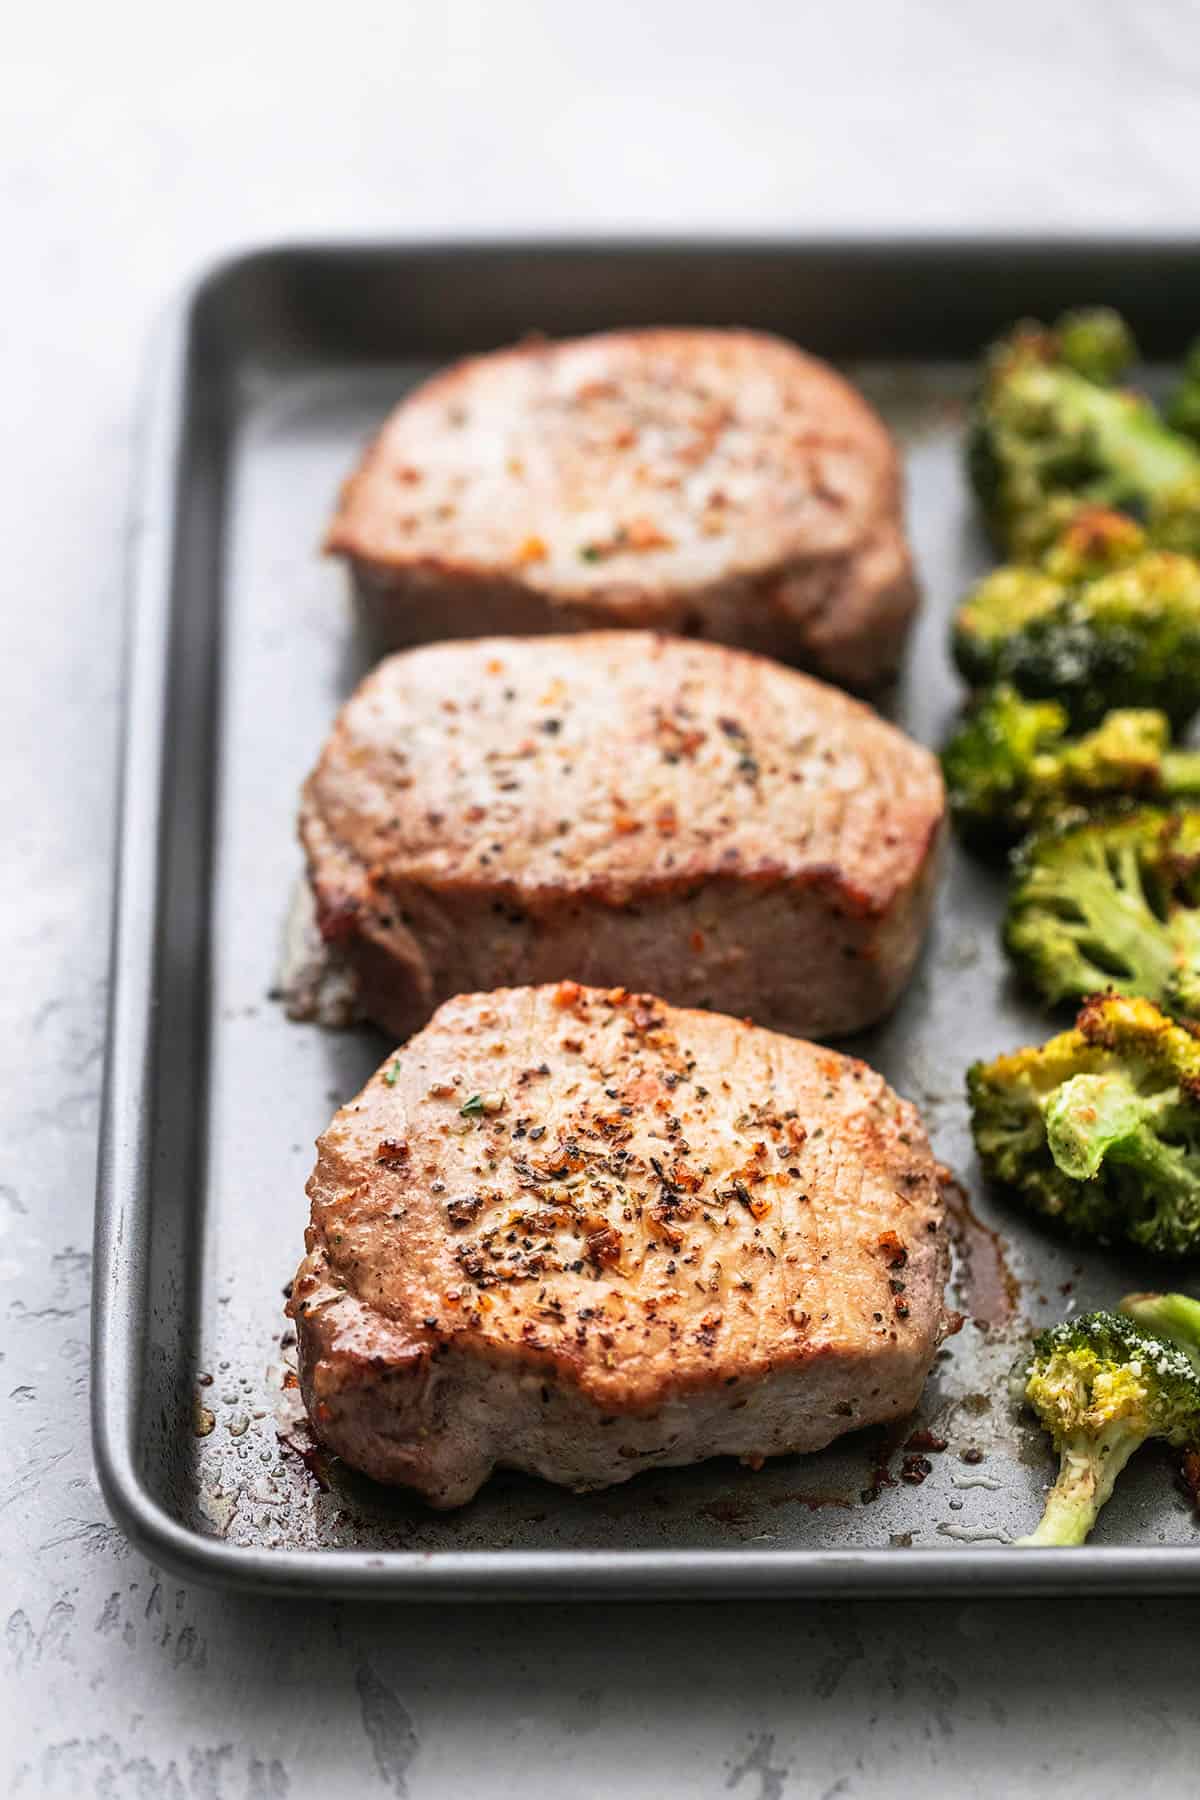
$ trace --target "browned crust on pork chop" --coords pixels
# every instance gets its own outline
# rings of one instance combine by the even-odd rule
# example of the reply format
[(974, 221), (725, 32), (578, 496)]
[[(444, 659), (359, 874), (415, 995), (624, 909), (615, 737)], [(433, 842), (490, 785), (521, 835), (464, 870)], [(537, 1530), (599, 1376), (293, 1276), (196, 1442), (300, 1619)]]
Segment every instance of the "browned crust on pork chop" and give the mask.
[(655, 329), (534, 343), (461, 362), (422, 385), (398, 406), (345, 486), (325, 546), (352, 562), (370, 619), (389, 647), (454, 636), (626, 626), (665, 629), (741, 645), (796, 662), (852, 686), (872, 685), (894, 672), (918, 597), (902, 520), (901, 468), (893, 439), (865, 399), (833, 369), (782, 340), (745, 330)]
[(317, 1436), (375, 1479), (411, 1484), (437, 1505), (461, 1504), (499, 1463), (583, 1488), (623, 1480), (640, 1469), (725, 1453), (751, 1458), (820, 1447), (842, 1432), (907, 1413), (915, 1406), (942, 1330), (947, 1242), (936, 1167), (918, 1113), (863, 1062), (712, 1014), (673, 1009), (656, 998), (563, 985), (458, 997), (379, 1071), (319, 1140), (306, 1254), (292, 1289), (303, 1393)]
[(710, 1006), (808, 1035), (834, 1035), (870, 1024), (892, 1006), (912, 969), (930, 911), (945, 802), (937, 760), (863, 705), (822, 683), (746, 653), (644, 633), (599, 633), (567, 638), (496, 639), (429, 647), (392, 658), (374, 671), (343, 710), (304, 793), (300, 827), (321, 930), (358, 971), (362, 1008), (399, 1037), (418, 1027), (451, 992), (564, 978), (655, 987), (678, 1003)]

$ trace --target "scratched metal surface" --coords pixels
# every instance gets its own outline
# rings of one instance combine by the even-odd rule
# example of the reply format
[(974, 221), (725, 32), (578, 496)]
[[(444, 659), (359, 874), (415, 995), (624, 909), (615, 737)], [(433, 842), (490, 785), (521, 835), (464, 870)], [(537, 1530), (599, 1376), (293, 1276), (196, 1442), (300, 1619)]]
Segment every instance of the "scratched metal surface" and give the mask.
[[(966, 1062), (1043, 1033), (1047, 1023), (1010, 988), (996, 944), (999, 880), (952, 851), (930, 942), (909, 992), (888, 1024), (852, 1045), (921, 1105), (939, 1155), (965, 1179), (980, 1229), (957, 1258), (952, 1298), (967, 1322), (942, 1350), (914, 1428), (934, 1432), (947, 1446), (915, 1465), (901, 1443), (861, 1433), (814, 1457), (776, 1461), (755, 1475), (728, 1461), (645, 1476), (601, 1494), (577, 1498), (530, 1479), (501, 1474), (469, 1508), (443, 1516), (333, 1466), (317, 1481), (289, 1429), (280, 1293), (300, 1254), (313, 1138), (338, 1103), (355, 1091), (388, 1047), (370, 1029), (338, 1033), (289, 1023), (270, 998), (284, 898), (296, 872), (294, 797), (329, 720), (362, 666), (352, 640), (342, 573), (314, 549), (337, 483), (389, 406), (426, 365), (328, 366), (312, 355), (299, 366), (242, 368), (220, 521), (225, 577), (209, 1052), (199, 1255), (164, 1264), (151, 1300), (172, 1326), (179, 1307), (193, 1319), (184, 1367), (148, 1371), (146, 1470), (153, 1491), (188, 1529), (239, 1546), (421, 1551), (574, 1548), (892, 1548), (899, 1557), (928, 1546), (1004, 1543), (1034, 1523), (1049, 1465), (1041, 1437), (1008, 1407), (1004, 1377), (1030, 1324), (1059, 1316), (1065, 1307), (1111, 1301), (1145, 1271), (1065, 1250), (981, 1193), (972, 1168), (961, 1086)], [(966, 366), (909, 365), (855, 370), (905, 442), (911, 527), (927, 597), (904, 680), (889, 710), (922, 742), (937, 744), (959, 691), (943, 651), (948, 608), (983, 562), (960, 472), (960, 435)], [(1097, 1531), (1097, 1543), (1196, 1546), (1195, 1527), (1162, 1458), (1148, 1453), (1129, 1474)], [(190, 1388), (196, 1432), (180, 1436), (180, 1379)], [(1004, 1234), (999, 1263), (987, 1229)]]

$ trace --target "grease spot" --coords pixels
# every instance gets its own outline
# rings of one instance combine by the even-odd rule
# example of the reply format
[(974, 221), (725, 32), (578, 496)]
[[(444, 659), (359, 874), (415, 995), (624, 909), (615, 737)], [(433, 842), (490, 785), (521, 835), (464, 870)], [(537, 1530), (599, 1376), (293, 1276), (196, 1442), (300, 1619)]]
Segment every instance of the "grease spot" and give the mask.
[(753, 1800), (782, 1800), (788, 1770), (787, 1765), (775, 1765), (772, 1761), (775, 1743), (774, 1734), (764, 1733), (753, 1740), (745, 1759), (731, 1770), (725, 1784), (727, 1789), (738, 1788), (747, 1775), (756, 1775), (759, 1780), (758, 1793)]
[(38, 1643), (39, 1658), (61, 1656), (65, 1653), (75, 1615), (75, 1605), (61, 1598), (54, 1602), (50, 1609)]
[(173, 1657), (175, 1669), (189, 1664), (197, 1669), (205, 1668), (207, 1662), (206, 1643), (199, 1636), (194, 1626), (188, 1623), (180, 1632), (175, 1642)]
[(268, 1764), (254, 1757), (249, 1764), (247, 1787), (247, 1800), (284, 1800), (290, 1790), (290, 1782), (282, 1763), (275, 1757)]
[(410, 1715), (394, 1692), (381, 1681), (368, 1661), (362, 1660), (356, 1672), (355, 1681), (364, 1729), (372, 1748), (380, 1776), (398, 1796), (408, 1796), (407, 1772), (419, 1747), (419, 1740)]
[(852, 1620), (829, 1610), (823, 1616), (827, 1636), (833, 1650), (817, 1670), (813, 1685), (814, 1691), (819, 1698), (828, 1699), (836, 1692), (851, 1665), (863, 1659), (865, 1653), (861, 1634)]
[(977, 1326), (987, 1327), (1005, 1324), (1020, 1310), (1021, 1285), (1007, 1263), (1005, 1240), (974, 1213), (963, 1185), (950, 1171), (943, 1168), (939, 1173), (949, 1227), (959, 1260), (958, 1280), (961, 1291), (961, 1304)]
[(31, 1623), (24, 1609), (18, 1608), (8, 1617), (5, 1634), (6, 1648), (10, 1659), (18, 1670), (22, 1667), (26, 1658), (33, 1649), (35, 1641)]

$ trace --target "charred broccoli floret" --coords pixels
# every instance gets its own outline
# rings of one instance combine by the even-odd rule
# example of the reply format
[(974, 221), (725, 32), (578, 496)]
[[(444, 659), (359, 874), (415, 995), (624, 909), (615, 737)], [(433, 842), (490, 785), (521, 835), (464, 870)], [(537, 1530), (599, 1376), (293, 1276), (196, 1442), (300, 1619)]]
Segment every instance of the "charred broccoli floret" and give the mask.
[(1170, 724), (1163, 713), (1145, 709), (1121, 709), (1108, 712), (1094, 731), (1071, 738), (1067, 711), (1055, 701), (1027, 701), (1008, 683), (983, 691), (943, 750), (942, 763), (952, 812), (961, 835), (978, 850), (1005, 850), (1032, 828), (1052, 822), (1078, 808), (1089, 808), (1131, 797), (1172, 798), (1200, 795), (1200, 752), (1170, 748)]
[(1146, 527), (1118, 511), (1098, 506), (1074, 507), (1038, 560), (1047, 575), (1069, 586), (1091, 581), (1134, 562), (1152, 546)]
[(979, 583), (956, 612), (951, 645), (957, 666), (974, 687), (1007, 681), (1028, 699), (1058, 699), (1076, 728), (1089, 728), (1115, 707), (1153, 708), (1164, 712), (1173, 725), (1185, 724), (1200, 704), (1200, 562), (1181, 552), (1150, 548), (1142, 529), (1110, 512), (1094, 510), (1077, 517), (1037, 565), (1010, 565), (997, 570)]
[(1077, 1001), (1111, 985), (1123, 994), (1153, 999), (1168, 1012), (1188, 1019), (1200, 1019), (1200, 811), (1138, 807), (1124, 814), (1090, 819), (1041, 832), (1021, 847), (1014, 864), (1004, 927), (1004, 947), (1023, 976), (1048, 1004)]
[(1092, 997), (1081, 1010), (1074, 1028), (1045, 1043), (971, 1066), (967, 1079), (973, 1136), (985, 1174), (1035, 1212), (1078, 1237), (1107, 1243), (1124, 1239), (1149, 1252), (1179, 1257), (1200, 1251), (1200, 1041), (1147, 1000), (1109, 994)]
[(1076, 1546), (1086, 1541), (1124, 1466), (1141, 1444), (1156, 1438), (1182, 1449), (1200, 1442), (1200, 1335), (1187, 1352), (1178, 1343), (1122, 1313), (1096, 1312), (1062, 1323), (1038, 1335), (1018, 1378), (1022, 1398), (1034, 1410), (1060, 1455), (1060, 1469), (1036, 1531), (1018, 1540), (1021, 1545), (1048, 1547)]
[(1200, 453), (1194, 443), (1164, 422), (1147, 399), (1116, 386), (1136, 359), (1136, 346), (1126, 324), (1112, 311), (1096, 308), (1064, 315), (1052, 329), (1032, 320), (1021, 323), (987, 351), (968, 436), (968, 473), (992, 534), (1003, 548), (1018, 558), (1038, 555), (1075, 505), (1095, 503), (1144, 516), (1158, 500), (1200, 473)]

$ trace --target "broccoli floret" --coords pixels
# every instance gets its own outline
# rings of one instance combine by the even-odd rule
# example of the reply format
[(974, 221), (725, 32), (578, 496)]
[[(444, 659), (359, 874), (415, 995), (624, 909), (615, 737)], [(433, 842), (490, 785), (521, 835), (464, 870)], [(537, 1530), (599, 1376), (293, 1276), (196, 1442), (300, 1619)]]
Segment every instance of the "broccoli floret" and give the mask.
[(1031, 628), (1042, 628), (1061, 613), (1072, 589), (1035, 566), (1007, 565), (993, 571), (972, 589), (954, 615), (951, 644), (953, 656), (961, 674), (975, 688), (1006, 678), (1011, 644), (1022, 642)]
[(1200, 811), (1137, 807), (1123, 814), (1052, 827), (1032, 837), (1016, 855), (1006, 911), (1003, 945), (1023, 976), (1049, 1005), (1080, 1000), (1110, 985), (1124, 994), (1151, 998), (1169, 1012), (1190, 1019), (1200, 1018)]
[(1149, 548), (1140, 529), (1110, 513), (1092, 511), (1076, 519), (1037, 566), (1012, 565), (999, 569), (979, 583), (956, 613), (951, 641), (955, 662), (973, 687), (1007, 682), (1029, 699), (1057, 699), (1076, 728), (1088, 728), (1116, 707), (1152, 708), (1164, 712), (1174, 727), (1186, 723), (1200, 704), (1200, 562), (1179, 552)]
[(1164, 413), (1168, 425), (1175, 431), (1195, 440), (1200, 440), (1200, 338), (1190, 346), (1185, 359), (1181, 379), (1169, 398)]
[(1179, 1449), (1200, 1443), (1200, 1365), (1176, 1343), (1122, 1313), (1096, 1312), (1062, 1323), (1038, 1335), (1022, 1371), (1021, 1394), (1049, 1434), (1060, 1457), (1059, 1475), (1047, 1498), (1042, 1520), (1033, 1533), (1016, 1541), (1023, 1545), (1050, 1547), (1076, 1546), (1086, 1541), (1124, 1466), (1142, 1443), (1158, 1438)]
[(1071, 587), (1093, 580), (1136, 561), (1152, 545), (1146, 528), (1130, 517), (1113, 509), (1092, 505), (1081, 507), (1073, 504), (1053, 540), (1047, 544), (1039, 560), (1041, 568), (1052, 578)]
[(1170, 749), (1170, 724), (1163, 713), (1145, 709), (1120, 709), (1107, 713), (1095, 730), (1077, 738), (1069, 737), (1069, 716), (1058, 702), (1024, 700), (1009, 683), (983, 691), (941, 753), (952, 814), (962, 837), (983, 852), (1005, 850), (1029, 830), (1071, 815), (1073, 809), (1093, 807), (1131, 797), (1170, 798), (1200, 795), (1200, 752)]
[(1145, 398), (1115, 386), (1137, 356), (1133, 338), (1119, 317), (1103, 308), (1064, 315), (1054, 328), (1024, 321), (987, 352), (968, 434), (968, 472), (993, 536), (1014, 557), (1035, 556), (1047, 545), (1073, 504), (1095, 503), (1144, 516), (1157, 499), (1200, 473), (1200, 453), (1193, 442), (1165, 424)]
[(1180, 1293), (1134, 1293), (1124, 1297), (1118, 1310), (1142, 1327), (1168, 1339), (1188, 1355), (1200, 1376), (1200, 1299)]
[(1157, 498), (1151, 505), (1146, 528), (1149, 541), (1156, 547), (1194, 557), (1200, 557), (1200, 474), (1186, 482), (1176, 486)]
[(1060, 316), (1053, 331), (1053, 359), (1066, 368), (1101, 386), (1112, 386), (1119, 382), (1139, 359), (1138, 347), (1128, 323), (1112, 308), (1094, 307), (1071, 310)]
[(1147, 1000), (1109, 994), (1092, 997), (1081, 1010), (1075, 1027), (1044, 1044), (971, 1066), (967, 1079), (974, 1140), (985, 1174), (1032, 1210), (1077, 1237), (1107, 1243), (1124, 1239), (1151, 1253), (1180, 1257), (1200, 1251), (1200, 1041)]

